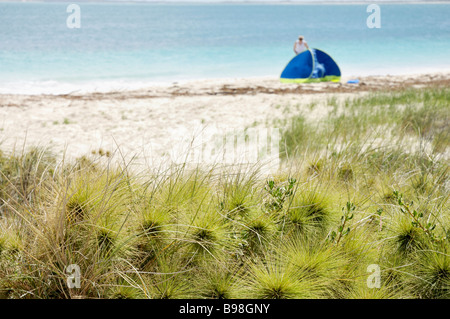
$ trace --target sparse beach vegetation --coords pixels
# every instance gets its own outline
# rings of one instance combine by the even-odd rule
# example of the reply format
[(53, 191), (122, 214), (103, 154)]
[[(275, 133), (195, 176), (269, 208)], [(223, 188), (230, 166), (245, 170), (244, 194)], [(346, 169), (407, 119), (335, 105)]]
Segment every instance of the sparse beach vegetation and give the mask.
[[(204, 166), (194, 168), (175, 164), (166, 170), (149, 167), (138, 172), (131, 169), (129, 163), (115, 162), (110, 150), (97, 149), (73, 162), (62, 161), (41, 148), (0, 153), (0, 298), (218, 298), (450, 298), (450, 254), (449, 153), (450, 91), (449, 87), (408, 88), (387, 92), (372, 92), (353, 98), (340, 99), (332, 96), (325, 100), (330, 113), (311, 123), (299, 111), (284, 105), (274, 107), (289, 111), (274, 122), (281, 130), (281, 167), (276, 174), (267, 177), (255, 166), (241, 172)], [(66, 266), (77, 264), (81, 272), (80, 288), (68, 288)], [(368, 265), (380, 266), (380, 288), (367, 286)], [(313, 111), (319, 107), (315, 101), (307, 106)]]

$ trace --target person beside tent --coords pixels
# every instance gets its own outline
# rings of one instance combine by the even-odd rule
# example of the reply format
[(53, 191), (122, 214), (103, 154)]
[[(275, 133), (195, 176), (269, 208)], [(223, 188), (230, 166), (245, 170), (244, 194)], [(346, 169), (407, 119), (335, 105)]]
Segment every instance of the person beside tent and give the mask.
[(297, 55), (306, 50), (309, 49), (308, 45), (306, 41), (304, 41), (304, 37), (300, 35), (298, 39), (299, 40), (296, 40), (294, 44), (294, 48), (293, 48), (296, 55)]

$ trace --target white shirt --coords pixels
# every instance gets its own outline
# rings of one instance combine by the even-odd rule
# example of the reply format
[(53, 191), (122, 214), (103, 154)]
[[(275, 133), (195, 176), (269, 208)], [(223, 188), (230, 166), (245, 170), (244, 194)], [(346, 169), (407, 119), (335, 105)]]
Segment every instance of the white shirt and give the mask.
[(306, 43), (306, 41), (302, 41), (301, 45), (299, 41), (300, 40), (296, 40), (295, 47), (295, 52), (298, 54), (306, 50), (307, 49), (305, 45)]

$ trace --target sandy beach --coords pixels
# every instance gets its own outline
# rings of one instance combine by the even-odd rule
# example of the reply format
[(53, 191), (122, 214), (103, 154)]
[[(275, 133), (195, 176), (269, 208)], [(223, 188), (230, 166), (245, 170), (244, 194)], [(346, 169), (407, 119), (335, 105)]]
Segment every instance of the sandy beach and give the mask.
[[(340, 83), (329, 82), (302, 84), (281, 84), (277, 78), (220, 79), (175, 82), (171, 84), (151, 85), (147, 88), (131, 91), (95, 92), (85, 93), (73, 92), (69, 94), (49, 95), (20, 95), (4, 94), (0, 95), (0, 146), (3, 151), (20, 151), (23, 147), (38, 146), (46, 148), (58, 156), (65, 154), (65, 158), (74, 158), (89, 154), (102, 153), (111, 153), (118, 149), (122, 152), (121, 157), (143, 156), (157, 158), (165, 154), (179, 137), (180, 132), (193, 132), (201, 127), (216, 126), (227, 128), (265, 127), (276, 118), (285, 118), (301, 112), (307, 120), (312, 121), (322, 118), (330, 110), (322, 104), (332, 97), (343, 99), (377, 91), (389, 91), (412, 87), (424, 87), (429, 85), (450, 86), (450, 72), (418, 75), (359, 77), (359, 84), (347, 84), (348, 78), (342, 78)], [(307, 106), (316, 103), (314, 109)]]

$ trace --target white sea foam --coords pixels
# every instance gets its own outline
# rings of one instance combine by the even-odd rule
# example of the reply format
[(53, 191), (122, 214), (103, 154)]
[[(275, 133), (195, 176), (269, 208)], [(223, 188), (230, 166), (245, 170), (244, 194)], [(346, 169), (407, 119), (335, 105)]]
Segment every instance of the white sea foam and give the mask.
[(114, 81), (101, 81), (71, 82), (45, 81), (28, 81), (0, 82), (0, 94), (17, 94), (36, 95), (45, 94), (54, 95), (78, 93), (79, 94), (97, 92), (129, 91), (140, 89), (151, 86), (166, 85), (172, 82), (154, 81), (136, 81), (116, 80)]
[[(184, 77), (182, 78), (167, 78), (163, 80), (95, 80), (79, 82), (47, 81), (18, 81), (0, 82), (0, 94), (39, 95), (41, 94), (52, 95), (73, 94), (119, 92), (124, 92), (145, 89), (150, 87), (167, 86), (173, 84), (181, 84), (193, 81), (206, 82), (220, 80), (225, 80), (231, 84), (237, 77), (213, 77), (208, 78), (202, 77)], [(342, 76), (346, 77), (378, 76), (395, 75), (415, 75), (437, 73), (450, 73), (450, 68), (438, 68), (434, 67), (420, 68), (386, 68), (366, 69), (355, 67), (341, 68)], [(248, 77), (238, 77), (248, 79), (276, 78), (278, 75), (271, 75)]]

